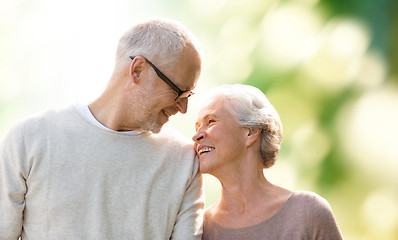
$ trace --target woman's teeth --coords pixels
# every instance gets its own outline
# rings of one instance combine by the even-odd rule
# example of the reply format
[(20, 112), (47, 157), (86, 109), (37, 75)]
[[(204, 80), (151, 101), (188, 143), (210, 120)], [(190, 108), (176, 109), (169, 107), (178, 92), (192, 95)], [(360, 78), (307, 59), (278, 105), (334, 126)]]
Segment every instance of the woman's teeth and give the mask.
[(203, 154), (204, 153), (213, 151), (215, 148), (213, 147), (205, 147), (201, 149), (200, 149), (198, 153), (199, 153), (199, 155)]

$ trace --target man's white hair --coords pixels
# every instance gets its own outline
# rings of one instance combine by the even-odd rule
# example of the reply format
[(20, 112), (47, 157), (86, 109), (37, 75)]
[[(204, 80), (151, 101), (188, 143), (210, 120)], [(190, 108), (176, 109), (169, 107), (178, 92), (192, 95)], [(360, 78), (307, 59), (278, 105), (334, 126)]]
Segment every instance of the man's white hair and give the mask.
[(116, 66), (123, 66), (131, 61), (130, 56), (136, 56), (140, 55), (155, 63), (162, 68), (176, 63), (176, 56), (188, 45), (193, 46), (200, 55), (202, 51), (199, 42), (188, 28), (187, 28), (182, 24), (174, 20), (161, 18), (151, 18), (135, 25), (131, 28), (120, 38), (116, 53)]

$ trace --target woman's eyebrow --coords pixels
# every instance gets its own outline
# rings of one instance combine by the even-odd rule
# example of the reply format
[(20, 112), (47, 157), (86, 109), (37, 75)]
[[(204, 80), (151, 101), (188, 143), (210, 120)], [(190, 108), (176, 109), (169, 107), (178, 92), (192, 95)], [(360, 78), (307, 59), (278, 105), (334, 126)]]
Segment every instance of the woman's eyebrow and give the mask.
[(195, 122), (195, 129), (197, 129), (200, 124), (199, 122), (201, 121), (205, 121), (213, 115), (214, 114), (211, 113), (207, 114), (198, 121)]

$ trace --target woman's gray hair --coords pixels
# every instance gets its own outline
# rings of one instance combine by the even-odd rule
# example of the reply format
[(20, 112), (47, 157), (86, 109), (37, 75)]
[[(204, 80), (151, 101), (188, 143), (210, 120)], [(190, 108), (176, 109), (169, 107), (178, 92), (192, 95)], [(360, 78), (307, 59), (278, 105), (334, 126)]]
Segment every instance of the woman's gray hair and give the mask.
[(130, 29), (120, 38), (116, 53), (116, 66), (122, 66), (130, 62), (132, 60), (128, 56), (136, 56), (140, 55), (145, 57), (156, 64), (159, 67), (165, 67), (176, 63), (176, 56), (188, 45), (192, 45), (200, 55), (201, 53), (201, 48), (199, 42), (188, 28), (176, 21), (170, 19), (158, 18), (151, 18), (135, 25)]
[(261, 129), (261, 133), (260, 154), (263, 160), (263, 164), (264, 168), (269, 168), (274, 164), (280, 149), (282, 140), (282, 124), (279, 115), (273, 106), (262, 92), (257, 88), (252, 86), (239, 84), (230, 84), (216, 87), (209, 91), (202, 99), (204, 101), (222, 101), (235, 118), (240, 126), (252, 128), (253, 127), (257, 127)]

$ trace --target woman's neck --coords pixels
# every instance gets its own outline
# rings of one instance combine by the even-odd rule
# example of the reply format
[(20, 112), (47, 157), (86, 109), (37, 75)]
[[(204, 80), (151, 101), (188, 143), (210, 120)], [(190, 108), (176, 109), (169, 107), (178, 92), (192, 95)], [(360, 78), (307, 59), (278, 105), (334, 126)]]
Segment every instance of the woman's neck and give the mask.
[(234, 228), (240, 228), (256, 224), (265, 221), (279, 211), (291, 195), (291, 191), (275, 185), (271, 183), (266, 179), (261, 170), (261, 173), (253, 174), (247, 174), (232, 178), (224, 179), (220, 179), (222, 187), (222, 191), (220, 199), (212, 206), (210, 210), (215, 221), (225, 227)]

